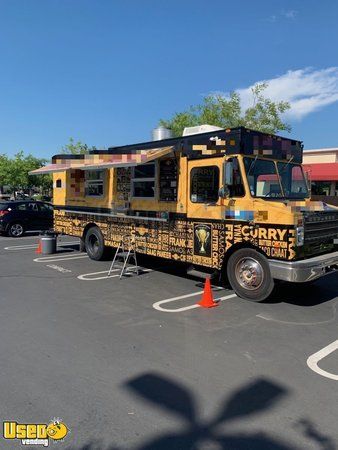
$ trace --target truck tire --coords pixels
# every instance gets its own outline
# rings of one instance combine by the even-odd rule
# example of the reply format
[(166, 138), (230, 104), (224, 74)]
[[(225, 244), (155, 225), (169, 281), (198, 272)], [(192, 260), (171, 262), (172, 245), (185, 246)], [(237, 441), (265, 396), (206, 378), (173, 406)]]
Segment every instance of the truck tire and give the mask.
[(104, 239), (102, 233), (98, 227), (94, 226), (89, 229), (86, 234), (85, 239), (85, 248), (89, 257), (94, 260), (99, 261), (105, 259), (106, 252), (106, 248), (104, 244)]
[(261, 254), (253, 249), (247, 248), (243, 248), (234, 252), (229, 258), (227, 265), (227, 275), (230, 285), (238, 296), (247, 300), (254, 302), (259, 302), (264, 300), (269, 297), (274, 287), (274, 282), (271, 276), (269, 265), (267, 259)]
[(79, 249), (80, 252), (84, 252), (86, 251), (85, 242), (83, 238), (80, 238)]

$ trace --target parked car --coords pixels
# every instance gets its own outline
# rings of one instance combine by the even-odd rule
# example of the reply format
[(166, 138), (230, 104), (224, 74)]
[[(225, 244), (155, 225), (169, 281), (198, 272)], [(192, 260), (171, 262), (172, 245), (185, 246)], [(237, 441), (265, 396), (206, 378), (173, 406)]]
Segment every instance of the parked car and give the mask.
[(30, 201), (19, 200), (15, 201), (0, 202), (0, 233), (5, 233), (12, 237), (21, 237), (26, 231), (47, 230), (53, 226), (53, 206), (48, 203), (37, 201)]
[(10, 200), (11, 196), (12, 195), (7, 193), (3, 193), (1, 194), (0, 195), (0, 202), (5, 201), (6, 201)]

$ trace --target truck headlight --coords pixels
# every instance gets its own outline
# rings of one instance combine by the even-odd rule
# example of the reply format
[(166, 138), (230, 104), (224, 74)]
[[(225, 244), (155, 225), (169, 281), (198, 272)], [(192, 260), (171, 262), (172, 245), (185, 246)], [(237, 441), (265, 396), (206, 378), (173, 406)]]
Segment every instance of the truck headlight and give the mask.
[(300, 227), (296, 227), (296, 244), (297, 246), (301, 246), (304, 245), (304, 227), (302, 226), (298, 226)]

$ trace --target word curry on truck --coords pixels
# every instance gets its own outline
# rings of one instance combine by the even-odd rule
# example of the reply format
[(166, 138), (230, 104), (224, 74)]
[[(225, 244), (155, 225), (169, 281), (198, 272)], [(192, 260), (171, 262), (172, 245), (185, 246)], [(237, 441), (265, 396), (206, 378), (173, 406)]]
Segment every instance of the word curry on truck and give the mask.
[(89, 256), (95, 260), (100, 260), (108, 247), (117, 247), (125, 237), (132, 238), (137, 252), (184, 263), (200, 271), (219, 274), (229, 281), (238, 296), (254, 301), (262, 301), (270, 295), (276, 279), (302, 283), (308, 282), (338, 269), (338, 209), (321, 202), (311, 200), (302, 165), (303, 145), (299, 141), (238, 127), (230, 129), (220, 129), (189, 135), (189, 129), (180, 137), (91, 151), (85, 155), (55, 155), (50, 165), (34, 170), (33, 174), (53, 173), (54, 227), (56, 232), (80, 237)]

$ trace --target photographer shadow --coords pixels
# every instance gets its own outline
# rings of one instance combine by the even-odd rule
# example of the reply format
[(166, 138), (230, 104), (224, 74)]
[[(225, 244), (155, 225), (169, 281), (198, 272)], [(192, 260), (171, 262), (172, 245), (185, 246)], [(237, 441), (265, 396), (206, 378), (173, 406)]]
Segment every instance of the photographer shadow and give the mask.
[[(231, 424), (267, 411), (275, 406), (281, 398), (288, 394), (287, 390), (273, 381), (264, 378), (258, 379), (240, 388), (224, 400), (217, 413), (210, 419), (201, 419), (192, 393), (185, 387), (173, 380), (156, 373), (147, 373), (128, 381), (123, 386), (151, 404), (160, 412), (169, 413), (179, 419), (182, 426), (179, 431), (160, 433), (149, 440), (128, 448), (135, 450), (206, 450), (210, 449), (233, 450), (295, 450), (300, 448), (291, 444), (289, 438), (287, 442), (279, 439), (264, 431), (224, 432), (224, 426), (229, 427)], [(319, 432), (314, 424), (308, 419), (302, 419), (294, 425), (308, 442), (306, 448), (316, 445), (318, 449), (327, 450), (335, 450), (335, 445), (333, 441)], [(68, 450), (120, 450), (114, 444), (106, 448), (99, 442), (90, 442), (79, 448), (69, 447)], [(287, 429), (284, 433), (287, 437)]]

